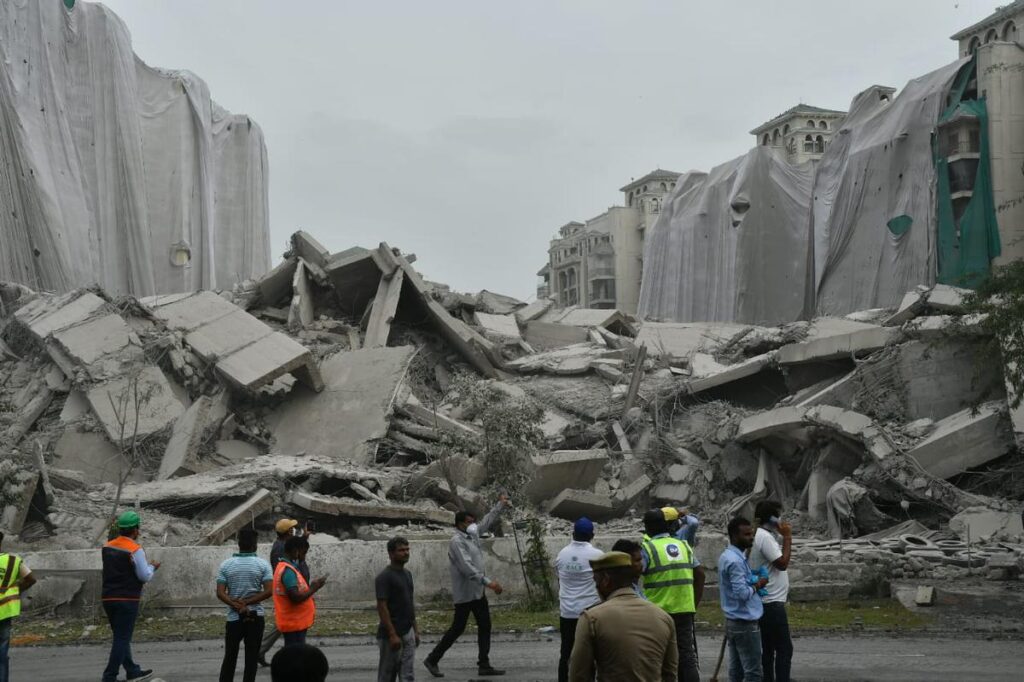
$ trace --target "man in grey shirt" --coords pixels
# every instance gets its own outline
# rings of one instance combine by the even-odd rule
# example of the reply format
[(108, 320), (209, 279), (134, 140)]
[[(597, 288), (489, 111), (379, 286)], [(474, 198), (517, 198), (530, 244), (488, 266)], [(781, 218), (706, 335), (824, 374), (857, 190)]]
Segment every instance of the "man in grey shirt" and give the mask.
[(444, 677), (437, 666), (442, 657), (464, 631), (471, 613), (476, 621), (478, 629), (478, 674), (482, 676), (503, 675), (505, 671), (492, 668), (489, 658), (491, 622), (485, 587), (501, 595), (502, 586), (484, 574), (483, 555), (480, 538), (498, 518), (508, 503), (507, 495), (501, 494), (498, 502), (478, 524), (474, 515), (466, 511), (457, 512), (455, 518), (456, 531), (450, 542), (449, 557), (453, 597), (455, 608), (453, 623), (433, 650), (424, 661), (424, 665), (434, 677)]

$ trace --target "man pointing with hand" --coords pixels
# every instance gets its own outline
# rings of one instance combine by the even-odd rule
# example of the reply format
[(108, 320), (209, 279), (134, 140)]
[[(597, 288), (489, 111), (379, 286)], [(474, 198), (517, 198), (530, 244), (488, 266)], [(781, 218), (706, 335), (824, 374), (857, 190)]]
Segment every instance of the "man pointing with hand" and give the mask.
[(437, 666), (440, 660), (463, 632), (472, 612), (478, 628), (478, 674), (482, 676), (504, 675), (504, 671), (492, 667), (489, 658), (491, 623), (488, 603), (485, 594), (485, 588), (492, 589), (497, 595), (502, 593), (502, 586), (484, 573), (483, 554), (480, 538), (498, 518), (508, 503), (508, 495), (501, 494), (498, 502), (478, 524), (474, 515), (467, 511), (458, 511), (455, 516), (455, 532), (450, 542), (449, 557), (453, 596), (455, 607), (453, 623), (433, 650), (424, 661), (424, 665), (434, 677), (444, 677)]

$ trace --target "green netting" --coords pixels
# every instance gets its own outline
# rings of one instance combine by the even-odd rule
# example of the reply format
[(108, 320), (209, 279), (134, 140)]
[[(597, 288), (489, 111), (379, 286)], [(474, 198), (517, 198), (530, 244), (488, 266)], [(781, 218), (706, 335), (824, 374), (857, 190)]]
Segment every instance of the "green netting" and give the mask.
[(64, 4), (68, 10), (72, 9), (75, 3), (75, 0), (63, 0)]
[(975, 76), (976, 64), (975, 58), (959, 72), (951, 89), (948, 106), (939, 119), (939, 124), (960, 115), (976, 117), (979, 123), (979, 160), (971, 197), (958, 224), (954, 215), (948, 160), (940, 156), (938, 138), (935, 143), (934, 153), (937, 175), (937, 230), (938, 282), (957, 286), (974, 288), (987, 278), (991, 268), (991, 261), (1002, 253), (992, 188), (987, 107), (984, 99), (976, 100), (963, 100), (968, 83)]
[(911, 216), (904, 214), (891, 219), (887, 222), (887, 226), (892, 235), (899, 237), (906, 233), (912, 225), (913, 219)]

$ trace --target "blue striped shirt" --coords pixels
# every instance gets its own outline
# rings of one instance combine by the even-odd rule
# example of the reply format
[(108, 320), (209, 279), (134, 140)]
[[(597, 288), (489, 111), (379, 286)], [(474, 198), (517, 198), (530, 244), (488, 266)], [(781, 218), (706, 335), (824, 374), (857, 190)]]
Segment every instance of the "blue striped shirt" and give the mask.
[[(243, 599), (258, 594), (264, 590), (264, 582), (273, 580), (273, 574), (269, 563), (254, 553), (237, 553), (221, 564), (218, 574), (217, 583), (226, 585), (227, 594), (234, 599)], [(226, 608), (227, 621), (232, 622), (239, 620), (239, 613), (230, 607)], [(254, 604), (248, 608), (258, 616), (264, 616), (264, 611), (262, 605)]]

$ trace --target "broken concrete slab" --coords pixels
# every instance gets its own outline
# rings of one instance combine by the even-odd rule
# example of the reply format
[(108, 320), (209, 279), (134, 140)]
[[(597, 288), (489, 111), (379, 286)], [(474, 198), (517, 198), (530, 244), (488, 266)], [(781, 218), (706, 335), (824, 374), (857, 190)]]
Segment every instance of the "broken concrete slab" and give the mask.
[(874, 351), (897, 342), (901, 337), (901, 333), (898, 329), (890, 327), (878, 327), (847, 321), (848, 324), (856, 324), (863, 328), (850, 332), (815, 337), (807, 341), (786, 345), (777, 351), (777, 361), (781, 364), (793, 364), (854, 356), (859, 353)]
[(244, 502), (227, 513), (215, 522), (213, 528), (195, 544), (200, 545), (220, 545), (230, 538), (238, 531), (248, 525), (252, 525), (257, 517), (272, 510), (274, 506), (274, 498), (270, 491), (261, 488)]
[(970, 290), (955, 287), (943, 284), (937, 284), (928, 292), (927, 299), (927, 306), (942, 313), (960, 313), (964, 312), (964, 299), (971, 293)]
[(294, 276), (299, 260), (295, 258), (286, 258), (269, 272), (261, 277), (257, 284), (263, 306), (274, 306), (290, 300), (293, 292), (293, 284)]
[(1001, 511), (982, 506), (974, 506), (963, 510), (950, 519), (949, 527), (962, 541), (976, 543), (997, 540), (1012, 540), (1024, 537), (1024, 527), (1022, 527), (1022, 516), (1019, 509), (1011, 511)]
[(919, 287), (906, 293), (903, 298), (895, 313), (889, 317), (883, 322), (883, 326), (899, 326), (921, 314), (926, 309), (927, 293), (927, 287)]
[(388, 419), (399, 387), (416, 350), (408, 346), (379, 348), (366, 348), (356, 351), (338, 353), (325, 360), (321, 368), (325, 385), (323, 392), (317, 394), (305, 388), (296, 388), (291, 397), (269, 416), (268, 420), (278, 451), (292, 453), (304, 452), (331, 456), (363, 465), (372, 461), (376, 443), (388, 433)]
[(936, 601), (936, 591), (934, 586), (926, 585), (919, 585), (917, 588), (914, 601), (917, 606), (933, 606)]
[(732, 365), (720, 365), (708, 356), (701, 354), (695, 354), (694, 361), (698, 357), (710, 359), (714, 364), (707, 362), (700, 364), (695, 362), (691, 365), (693, 370), (687, 384), (689, 392), (694, 394), (741, 379), (752, 376), (771, 366), (775, 358), (775, 352), (769, 352)]
[(215, 399), (208, 396), (200, 396), (175, 422), (160, 465), (156, 480), (162, 480), (197, 473), (203, 469), (199, 459), (199, 448), (207, 431), (219, 425), (213, 422)]
[(608, 461), (608, 452), (602, 448), (593, 450), (562, 450), (543, 455), (538, 455), (531, 458), (534, 470), (532, 479), (526, 486), (524, 490), (525, 495), (537, 503), (550, 498), (566, 488), (588, 489), (593, 487)]
[(331, 257), (331, 253), (311, 235), (304, 231), (300, 230), (292, 234), (291, 239), (292, 250), (300, 257), (306, 261), (313, 264), (321, 269), (326, 267)]
[(634, 336), (635, 332), (632, 325), (632, 318), (618, 310), (608, 309), (583, 308), (571, 306), (567, 308), (550, 310), (541, 317), (541, 321), (566, 326), (573, 326), (583, 328), (599, 327), (607, 329), (613, 333)]
[(240, 310), (238, 307), (212, 291), (204, 290), (183, 298), (169, 297), (157, 300), (147, 306), (154, 317), (162, 321), (168, 328), (188, 332), (195, 330), (203, 325)]
[(706, 352), (711, 353), (728, 342), (737, 334), (749, 328), (749, 326), (729, 323), (672, 323), (644, 322), (636, 336), (636, 344), (646, 344), (651, 357), (667, 357), (688, 360), (695, 352)]
[(742, 420), (739, 425), (735, 438), (738, 442), (749, 443), (769, 436), (796, 432), (807, 426), (825, 427), (836, 431), (842, 435), (860, 442), (878, 460), (884, 459), (895, 451), (887, 436), (869, 417), (852, 411), (825, 405), (810, 408), (787, 406), (752, 415)]
[(583, 374), (589, 372), (592, 361), (605, 358), (620, 358), (624, 351), (599, 347), (592, 343), (586, 342), (525, 356), (506, 364), (506, 368), (526, 374), (541, 372), (559, 375), (566, 375)]
[(339, 307), (343, 314), (353, 317), (361, 316), (376, 294), (381, 276), (381, 271), (370, 250), (356, 248), (334, 255), (324, 268), (334, 287)]
[(200, 326), (186, 335), (184, 339), (193, 352), (207, 362), (215, 363), (219, 360), (271, 334), (273, 330), (264, 323), (241, 309), (229, 304), (232, 308), (226, 314)]
[(4, 484), (4, 491), (6, 503), (0, 510), (0, 528), (9, 535), (16, 535), (22, 531), (30, 510), (32, 499), (40, 482), (40, 475), (38, 471), (30, 471), (22, 470), (12, 472)]
[(324, 386), (321, 373), (308, 349), (283, 334), (275, 332), (233, 353), (216, 364), (216, 369), (236, 387), (249, 391), (254, 391), (289, 373), (313, 391), (322, 391)]
[(107, 302), (92, 292), (72, 292), (61, 297), (39, 297), (15, 312), (15, 319), (27, 327), (36, 338), (41, 341), (51, 334), (86, 320), (103, 307)]
[(937, 422), (931, 435), (919, 443), (907, 453), (926, 471), (937, 478), (948, 478), (983, 464), (1008, 452), (1014, 441), (1004, 413), (1004, 405), (1000, 400), (984, 404), (977, 408), (968, 408)]
[(574, 521), (583, 516), (595, 521), (603, 521), (613, 516), (615, 512), (615, 507), (610, 497), (583, 490), (573, 489), (566, 489), (543, 505), (551, 515), (561, 518)]
[(407, 505), (387, 504), (374, 504), (313, 493), (296, 489), (289, 496), (289, 501), (293, 504), (309, 511), (330, 515), (376, 519), (396, 519), (404, 521), (425, 521), (449, 525), (454, 522), (454, 514), (448, 510), (424, 508)]
[(396, 316), (401, 293), (405, 279), (402, 269), (396, 269), (388, 276), (382, 276), (372, 306), (363, 344), (366, 348), (382, 347), (387, 345), (392, 323)]
[(116, 373), (124, 363), (131, 362), (141, 358), (143, 353), (137, 337), (121, 316), (113, 313), (89, 319), (83, 322), (53, 333), (53, 341), (57, 343), (67, 356), (87, 369), (90, 375), (96, 380)]
[(646, 473), (641, 475), (625, 486), (618, 489), (613, 496), (613, 502), (618, 510), (625, 511), (634, 505), (646, 493), (653, 483), (649, 476)]
[(235, 439), (217, 440), (215, 446), (217, 457), (226, 466), (242, 462), (244, 460), (260, 456), (260, 451), (258, 447), (248, 442)]
[(314, 316), (314, 305), (312, 289), (305, 261), (300, 259), (293, 274), (292, 285), (293, 296), (290, 303), (287, 324), (289, 329), (294, 332), (305, 328), (313, 322)]
[(687, 506), (691, 492), (690, 486), (684, 483), (664, 483), (655, 487), (652, 493), (653, 498), (663, 502), (668, 502), (680, 506)]
[(487, 467), (477, 458), (470, 458), (463, 455), (457, 455), (435, 460), (424, 469), (424, 475), (446, 480), (450, 477), (456, 485), (474, 490), (483, 485), (488, 476)]
[(401, 391), (396, 404), (400, 412), (426, 426), (440, 430), (446, 430), (468, 438), (475, 438), (482, 435), (482, 430), (475, 426), (454, 419), (440, 411), (436, 411), (424, 405), (410, 392)]
[(94, 387), (87, 392), (86, 397), (92, 411), (102, 425), (108, 437), (115, 445), (135, 437), (144, 438), (164, 429), (176, 420), (184, 411), (184, 407), (177, 397), (163, 372), (157, 367), (147, 366), (104, 384)]
[[(79, 472), (84, 482), (89, 485), (108, 483), (116, 485), (129, 469), (129, 463), (120, 450), (109, 441), (103, 434), (72, 428), (66, 429), (54, 447), (53, 467), (62, 470), (70, 470)], [(145, 479), (145, 474), (138, 466), (129, 476), (128, 480), (141, 481)]]
[(585, 328), (548, 323), (535, 319), (526, 323), (524, 338), (533, 348), (540, 350), (550, 350), (586, 341), (589, 335)]
[(498, 342), (517, 342), (522, 340), (516, 318), (511, 315), (495, 315), (477, 311), (473, 314), (476, 325), (482, 328), (484, 335)]
[(535, 320), (546, 313), (553, 305), (553, 301), (549, 299), (539, 299), (518, 310), (515, 311), (514, 316), (518, 323), (525, 326), (530, 321)]

